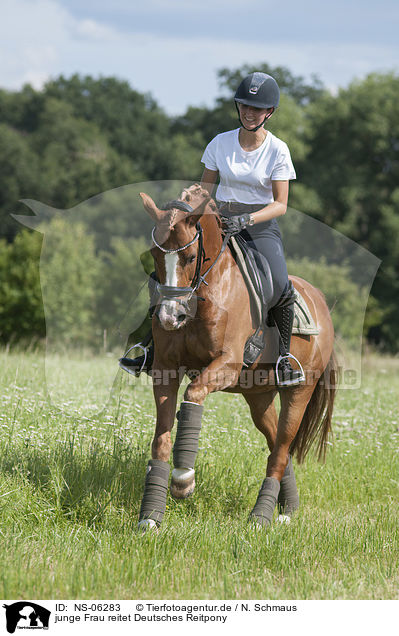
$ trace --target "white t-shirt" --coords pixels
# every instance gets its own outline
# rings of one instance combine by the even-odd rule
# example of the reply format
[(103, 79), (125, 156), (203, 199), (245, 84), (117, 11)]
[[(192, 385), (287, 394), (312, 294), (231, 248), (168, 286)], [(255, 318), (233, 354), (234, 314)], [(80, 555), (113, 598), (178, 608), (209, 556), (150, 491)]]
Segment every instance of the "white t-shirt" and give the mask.
[(290, 180), (295, 179), (296, 175), (287, 144), (268, 131), (264, 141), (257, 149), (248, 152), (243, 150), (239, 142), (239, 127), (237, 129), (219, 134), (209, 143), (204, 152), (201, 161), (210, 170), (219, 171), (220, 182), (216, 194), (217, 201), (232, 201), (250, 204), (267, 204), (273, 202), (272, 180)]

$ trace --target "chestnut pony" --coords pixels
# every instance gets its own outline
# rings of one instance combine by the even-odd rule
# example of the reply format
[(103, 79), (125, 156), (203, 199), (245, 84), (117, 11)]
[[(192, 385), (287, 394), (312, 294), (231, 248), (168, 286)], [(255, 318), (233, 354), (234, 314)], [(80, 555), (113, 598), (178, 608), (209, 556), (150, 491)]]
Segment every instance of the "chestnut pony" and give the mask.
[[(329, 311), (322, 293), (303, 279), (292, 277), (292, 282), (305, 300), (319, 331), (318, 336), (292, 336), (291, 352), (301, 362), (307, 381), (297, 386), (278, 388), (275, 383), (274, 366), (263, 353), (251, 368), (251, 381), (242, 382), (243, 354), (245, 343), (254, 332), (249, 293), (238, 267), (224, 239), (217, 207), (206, 190), (197, 184), (183, 191), (179, 200), (170, 203), (161, 211), (147, 194), (141, 193), (145, 209), (154, 221), (152, 254), (154, 258), (157, 278), (157, 300), (152, 325), (155, 351), (152, 372), (153, 387), (157, 416), (155, 433), (152, 444), (152, 458), (148, 464), (139, 524), (142, 529), (159, 525), (165, 512), (169, 473), (169, 460), (172, 449), (171, 432), (176, 414), (178, 388), (187, 369), (191, 380), (187, 387), (177, 416), (178, 426), (173, 452), (174, 468), (172, 473), (171, 492), (174, 497), (183, 498), (194, 492), (194, 463), (197, 454), (203, 404), (208, 394), (215, 391), (241, 392), (249, 406), (254, 424), (265, 437), (270, 451), (266, 474), (250, 518), (264, 527), (271, 522), (276, 503), (285, 520), (298, 507), (299, 501), (291, 459), (293, 453), (301, 462), (312, 443), (318, 441), (319, 458), (324, 456), (327, 438), (330, 430), (335, 393), (335, 375), (337, 368), (333, 349), (334, 333)], [(278, 391), (280, 395), (281, 407), (278, 419), (273, 402)]]

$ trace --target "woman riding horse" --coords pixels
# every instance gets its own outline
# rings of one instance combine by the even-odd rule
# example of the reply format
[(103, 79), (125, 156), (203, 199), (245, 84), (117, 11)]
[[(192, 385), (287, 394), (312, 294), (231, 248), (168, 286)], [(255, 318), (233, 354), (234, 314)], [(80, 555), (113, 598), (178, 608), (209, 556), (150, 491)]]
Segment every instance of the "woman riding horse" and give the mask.
[[(196, 371), (187, 387), (177, 416), (178, 424), (173, 450), (172, 495), (177, 498), (189, 496), (194, 490), (195, 461), (198, 450), (204, 400), (213, 391), (228, 391), (242, 393), (249, 406), (254, 424), (265, 435), (270, 450), (265, 477), (250, 517), (257, 523), (266, 526), (271, 522), (276, 503), (284, 511), (290, 513), (298, 508), (299, 501), (291, 459), (295, 451), (300, 462), (315, 439), (319, 440), (319, 452), (323, 456), (330, 429), (335, 390), (328, 382), (337, 369), (333, 349), (334, 333), (327, 305), (322, 294), (305, 281), (294, 278), (294, 283), (307, 303), (319, 331), (316, 337), (294, 338), (293, 351), (306, 370), (306, 383), (303, 369), (293, 369), (289, 361), (294, 308), (294, 289), (288, 277), (277, 218), (286, 212), (290, 179), (296, 178), (287, 145), (263, 127), (279, 104), (279, 88), (274, 78), (262, 73), (253, 73), (243, 80), (236, 92), (235, 99), (241, 127), (216, 136), (207, 147), (202, 158), (205, 167), (201, 184), (184, 191), (179, 200), (171, 201), (160, 210), (148, 195), (141, 193), (145, 209), (155, 222), (152, 252), (156, 267), (153, 331), (156, 346), (134, 360), (122, 357), (120, 366), (138, 375), (143, 370), (152, 371), (157, 417), (151, 458), (148, 464), (139, 521), (141, 528), (159, 526), (165, 513), (170, 469), (171, 433), (174, 423), (182, 368)], [(245, 283), (230, 251), (226, 248), (226, 237), (238, 234), (268, 260), (274, 287), (269, 306), (280, 336), (280, 356), (275, 375), (268, 373), (272, 365), (260, 357), (251, 368), (268, 372), (251, 386), (242, 386), (240, 382), (244, 348), (253, 331), (249, 296)], [(281, 409), (278, 418), (274, 406), (274, 399), (280, 386)], [(217, 191), (218, 210), (210, 196), (219, 177), (220, 181)], [(221, 232), (219, 215), (223, 215), (225, 236)]]
[[(292, 386), (304, 381), (303, 369), (292, 369), (289, 359), (290, 344), (294, 315), (294, 289), (289, 282), (279, 227), (276, 218), (286, 213), (290, 180), (296, 177), (289, 150), (286, 144), (265, 129), (265, 125), (279, 105), (280, 92), (276, 80), (265, 73), (255, 72), (248, 76), (240, 83), (234, 98), (239, 118), (240, 128), (217, 135), (206, 148), (201, 161), (205, 166), (201, 184), (211, 195), (218, 179), (220, 180), (216, 195), (219, 211), (224, 218), (224, 228), (230, 235), (239, 234), (251, 247), (265, 256), (270, 267), (273, 285), (273, 294), (265, 313), (271, 311), (281, 339), (280, 352), (284, 354), (279, 358), (276, 381), (281, 386)], [(154, 354), (151, 347), (145, 365), (143, 355), (136, 359), (122, 358), (122, 367), (138, 375), (142, 370), (150, 371)]]
[(298, 509), (299, 501), (290, 454), (295, 452), (299, 461), (303, 459), (312, 443), (318, 439), (320, 455), (324, 455), (330, 427), (336, 386), (330, 384), (336, 369), (333, 350), (334, 332), (329, 311), (322, 293), (300, 278), (290, 278), (307, 305), (319, 332), (314, 336), (296, 336), (293, 340), (293, 352), (302, 363), (306, 374), (306, 382), (279, 389), (281, 406), (278, 418), (273, 403), (279, 388), (268, 356), (261, 355), (248, 370), (242, 372), (244, 347), (254, 330), (249, 292), (239, 268), (226, 244), (217, 207), (205, 189), (196, 184), (184, 191), (179, 199), (159, 208), (147, 194), (141, 193), (145, 209), (154, 221), (152, 254), (155, 262), (157, 299), (152, 324), (155, 345), (152, 371), (153, 389), (156, 408), (156, 426), (146, 476), (139, 521), (140, 529), (160, 525), (165, 513), (169, 479), (173, 429), (179, 388), (185, 374), (190, 378), (177, 417), (178, 424), (173, 449), (173, 464), (171, 492), (175, 498), (185, 498), (193, 493), (195, 484), (195, 462), (198, 451), (204, 402), (209, 394), (216, 391), (241, 393), (249, 405), (254, 424), (266, 438), (270, 450), (266, 474), (250, 518), (264, 527), (271, 523), (276, 502), (287, 515)]

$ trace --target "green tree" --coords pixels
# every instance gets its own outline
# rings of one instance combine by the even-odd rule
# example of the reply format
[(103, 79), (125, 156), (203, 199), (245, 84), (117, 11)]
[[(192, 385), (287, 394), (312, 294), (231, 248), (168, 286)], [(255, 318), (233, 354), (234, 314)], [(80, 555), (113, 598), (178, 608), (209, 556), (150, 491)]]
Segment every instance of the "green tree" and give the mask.
[(42, 237), (37, 233), (23, 229), (16, 237), (12, 244), (7, 244), (5, 240), (0, 240), (0, 339), (4, 344), (12, 341), (29, 341), (33, 338), (42, 338), (45, 334), (45, 328), (42, 297), (39, 272), (39, 262), (42, 243)]
[[(303, 278), (322, 291), (326, 298), (327, 303), (330, 309), (335, 331), (338, 336), (344, 340), (348, 346), (358, 346), (362, 336), (366, 337), (368, 332), (381, 318), (380, 312), (376, 309), (375, 301), (370, 301), (368, 288), (357, 285), (352, 280), (350, 268), (345, 265), (332, 265), (322, 258), (318, 261), (304, 258), (297, 260), (287, 258), (287, 266), (290, 273)], [(365, 311), (369, 302), (369, 311)]]
[(135, 173), (132, 163), (125, 157), (120, 157), (110, 146), (95, 124), (73, 116), (73, 110), (69, 104), (53, 98), (48, 98), (40, 118), (38, 128), (31, 136), (31, 144), (40, 158), (42, 173), (47, 176), (41, 185), (41, 199), (59, 208), (68, 208), (94, 195), (135, 178), (140, 179), (141, 175)]
[(8, 91), (0, 89), (0, 109), (2, 122), (8, 124), (9, 126), (22, 132), (26, 135), (37, 129), (40, 116), (43, 109), (46, 96), (44, 91), (37, 91), (27, 84), (19, 91)]
[(18, 225), (9, 214), (15, 210), (18, 200), (29, 194), (36, 186), (39, 176), (39, 165), (38, 156), (30, 148), (26, 138), (22, 133), (5, 124), (0, 124), (0, 237), (6, 237), (9, 241), (15, 234)]
[(313, 209), (313, 213), (319, 218), (364, 246), (383, 261), (373, 289), (373, 294), (380, 304), (386, 311), (384, 323), (370, 332), (374, 339), (395, 350), (399, 345), (399, 323), (397, 319), (397, 298), (399, 294), (399, 187), (399, 76), (395, 73), (370, 75), (365, 80), (353, 82), (347, 89), (341, 89), (337, 96), (325, 94), (307, 108), (309, 123), (307, 130), (308, 155), (303, 165), (303, 181), (307, 187), (316, 190), (320, 205), (318, 212)]
[(97, 325), (96, 304), (98, 289), (98, 276), (100, 261), (95, 252), (93, 237), (89, 234), (85, 225), (81, 223), (70, 223), (59, 214), (48, 223), (39, 226), (44, 236), (40, 271), (46, 320), (47, 336), (53, 345), (64, 344), (79, 346), (92, 344), (101, 340), (101, 333), (96, 332)]
[(127, 240), (120, 237), (114, 237), (111, 242), (111, 250), (101, 254), (101, 267), (99, 271), (97, 306), (97, 314), (99, 318), (100, 327), (106, 334), (108, 347), (112, 349), (124, 345), (128, 337), (133, 331), (137, 331), (137, 340), (143, 337), (149, 326), (149, 321), (145, 324), (144, 329), (139, 330), (148, 313), (149, 304), (148, 285), (148, 274), (147, 270), (153, 271), (153, 263), (148, 251), (148, 241), (142, 238)]
[(159, 179), (170, 178), (158, 166), (157, 157), (163, 142), (167, 142), (170, 132), (170, 120), (150, 95), (140, 93), (132, 89), (127, 82), (112, 77), (96, 79), (89, 76), (83, 77), (74, 75), (69, 79), (62, 76), (46, 85), (44, 90), (47, 97), (59, 100), (70, 107), (73, 116), (95, 124), (118, 155), (128, 157), (132, 163), (132, 173), (131, 182), (137, 174), (143, 178)]

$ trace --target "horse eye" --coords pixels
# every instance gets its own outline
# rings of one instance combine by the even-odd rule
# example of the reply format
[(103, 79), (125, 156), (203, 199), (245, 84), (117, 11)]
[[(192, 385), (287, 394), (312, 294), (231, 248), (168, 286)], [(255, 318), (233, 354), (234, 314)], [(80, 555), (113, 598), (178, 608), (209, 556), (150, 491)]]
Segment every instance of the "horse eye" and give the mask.
[(187, 262), (190, 263), (194, 262), (195, 258), (196, 260), (196, 255), (192, 255), (188, 257)]

